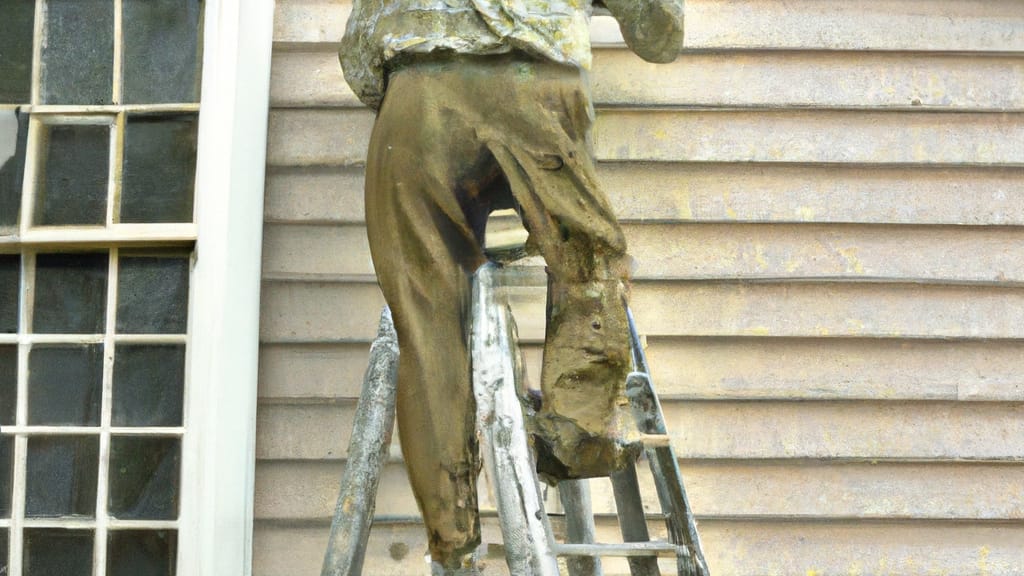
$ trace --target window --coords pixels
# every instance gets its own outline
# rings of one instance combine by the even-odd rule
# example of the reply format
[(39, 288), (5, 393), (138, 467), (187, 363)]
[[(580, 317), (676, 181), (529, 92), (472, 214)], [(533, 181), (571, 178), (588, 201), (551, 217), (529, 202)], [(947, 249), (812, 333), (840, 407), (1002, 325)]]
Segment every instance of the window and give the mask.
[(183, 440), (190, 426), (187, 407), (190, 293), (197, 229), (194, 219), (203, 6), (201, 0), (5, 0), (0, 6), (0, 574), (19, 576), (175, 575), (184, 485), (182, 480)]

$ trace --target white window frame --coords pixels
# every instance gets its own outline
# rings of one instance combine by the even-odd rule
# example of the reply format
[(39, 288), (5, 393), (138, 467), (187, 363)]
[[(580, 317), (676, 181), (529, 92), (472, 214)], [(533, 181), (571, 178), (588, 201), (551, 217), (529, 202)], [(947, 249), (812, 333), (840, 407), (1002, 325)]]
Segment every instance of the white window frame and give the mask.
[(182, 492), (177, 573), (181, 576), (246, 576), (251, 574), (259, 316), (263, 203), (274, 0), (206, 0), (196, 193), (197, 240), (191, 290), (190, 346), (186, 408), (189, 418), (182, 449)]

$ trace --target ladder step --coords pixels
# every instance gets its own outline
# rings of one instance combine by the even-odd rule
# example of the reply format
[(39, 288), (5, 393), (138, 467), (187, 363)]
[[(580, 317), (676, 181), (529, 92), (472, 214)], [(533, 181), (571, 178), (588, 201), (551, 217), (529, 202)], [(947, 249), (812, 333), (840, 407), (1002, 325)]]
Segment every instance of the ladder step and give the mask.
[(671, 447), (671, 437), (667, 434), (640, 434), (641, 443), (648, 448), (656, 448)]
[(659, 556), (674, 557), (680, 555), (689, 557), (689, 552), (685, 547), (681, 547), (668, 542), (635, 542), (637, 543), (589, 544), (556, 544), (554, 548), (555, 553), (560, 556), (628, 557)]

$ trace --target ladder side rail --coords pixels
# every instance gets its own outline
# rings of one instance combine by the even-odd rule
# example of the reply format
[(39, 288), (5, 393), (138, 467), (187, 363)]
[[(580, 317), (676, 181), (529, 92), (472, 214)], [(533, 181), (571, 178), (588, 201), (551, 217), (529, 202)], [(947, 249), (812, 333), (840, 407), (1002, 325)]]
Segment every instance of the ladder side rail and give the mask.
[[(682, 480), (674, 450), (669, 446), (645, 447), (645, 454), (649, 462), (658, 496), (669, 533), (670, 541), (687, 547), (693, 551), (692, 557), (680, 558), (680, 574), (687, 576), (707, 576), (695, 523)], [(633, 372), (627, 379), (627, 392), (641, 430), (651, 434), (663, 434), (665, 429), (656, 397), (650, 387), (650, 380), (647, 374)]]
[[(592, 504), (588, 480), (567, 480), (559, 483), (558, 488), (559, 497), (565, 512), (566, 529), (568, 542), (574, 544), (594, 544), (596, 539), (596, 530), (592, 508)], [(600, 558), (595, 556), (573, 556), (566, 559), (569, 576), (604, 576)]]
[[(679, 556), (679, 573), (688, 576), (710, 576), (702, 550), (694, 516), (687, 497), (674, 449), (669, 446), (647, 447), (645, 451), (653, 474), (660, 503), (665, 517), (671, 541), (686, 546), (692, 551), (689, 557)], [(627, 394), (642, 434), (667, 435), (667, 429), (660, 402), (654, 388), (647, 361), (632, 312), (627, 305), (626, 309), (636, 372), (630, 374), (627, 378)], [(681, 511), (684, 516), (680, 519), (675, 511)]]
[(545, 512), (527, 440), (525, 423), (514, 380), (515, 372), (507, 306), (498, 303), (494, 293), (495, 265), (488, 263), (478, 269), (473, 281), (471, 346), (474, 396), (476, 400), (478, 433), (485, 467), (495, 485), (495, 496), (505, 547), (507, 563), (511, 573), (520, 576), (555, 576), (559, 574), (548, 518)]
[(322, 569), (321, 576), (359, 576), (362, 572), (363, 563), (373, 517), (381, 470), (387, 459), (394, 426), (396, 398), (396, 384), (399, 350), (389, 308), (384, 306), (377, 336), (371, 345), (369, 362), (355, 416), (346, 465), (342, 480)]
[[(649, 530), (642, 500), (635, 463), (630, 463), (626, 468), (610, 475), (620, 528), (624, 543), (650, 542)], [(656, 558), (646, 557), (632, 557), (627, 560), (631, 576), (660, 576), (660, 569)]]
[(650, 372), (643, 343), (636, 327), (635, 319), (631, 309), (627, 303), (623, 302), (626, 310), (634, 371), (649, 374)]

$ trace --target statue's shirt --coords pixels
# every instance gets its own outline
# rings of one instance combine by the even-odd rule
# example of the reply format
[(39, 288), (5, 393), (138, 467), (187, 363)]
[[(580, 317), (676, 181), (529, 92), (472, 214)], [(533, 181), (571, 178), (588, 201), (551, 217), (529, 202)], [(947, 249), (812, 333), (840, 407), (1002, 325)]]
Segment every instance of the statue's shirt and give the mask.
[(385, 88), (385, 71), (387, 64), (400, 54), (427, 54), (442, 51), (475, 55), (499, 54), (519, 50), (559, 63), (589, 69), (591, 62), (589, 31), (590, 0), (356, 0), (339, 53), (346, 80), (361, 100), (372, 108), (378, 108)]

